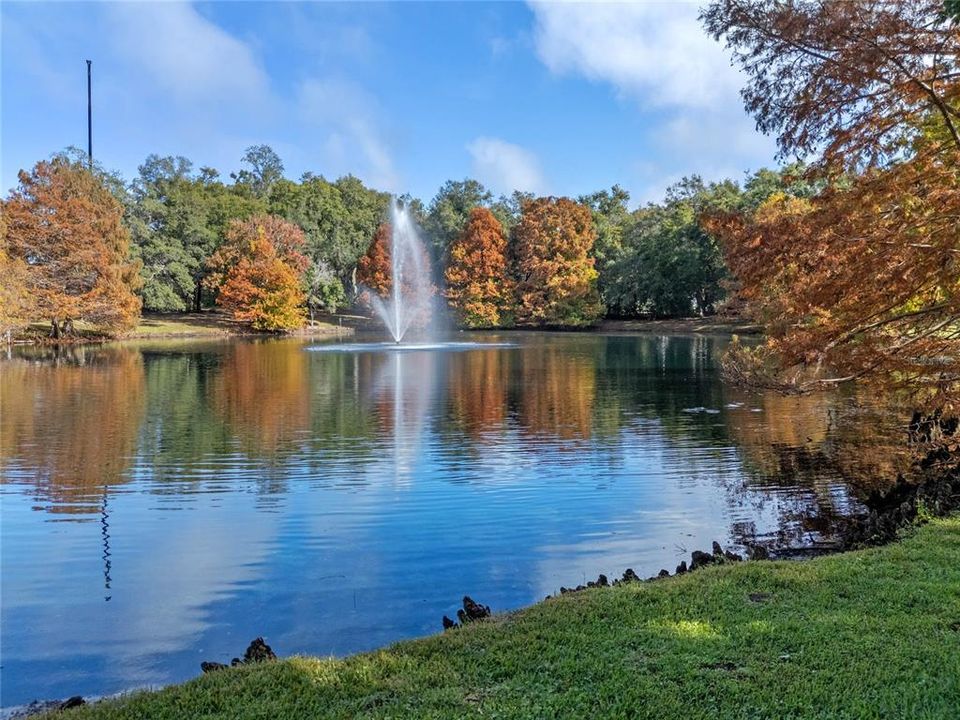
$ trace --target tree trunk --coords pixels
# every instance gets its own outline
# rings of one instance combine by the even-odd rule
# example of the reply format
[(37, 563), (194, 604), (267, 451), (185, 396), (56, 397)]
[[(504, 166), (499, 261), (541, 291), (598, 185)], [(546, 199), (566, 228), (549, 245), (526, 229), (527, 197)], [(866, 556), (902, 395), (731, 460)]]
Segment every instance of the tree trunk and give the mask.
[(72, 319), (68, 318), (63, 325), (63, 333), (66, 335), (74, 335), (75, 333), (74, 327)]
[(201, 281), (197, 281), (194, 292), (193, 305), (193, 312), (198, 313), (201, 311), (201, 300), (202, 286)]
[(56, 339), (61, 339), (61, 331), (60, 327), (56, 318), (51, 318), (51, 328), (49, 336)]

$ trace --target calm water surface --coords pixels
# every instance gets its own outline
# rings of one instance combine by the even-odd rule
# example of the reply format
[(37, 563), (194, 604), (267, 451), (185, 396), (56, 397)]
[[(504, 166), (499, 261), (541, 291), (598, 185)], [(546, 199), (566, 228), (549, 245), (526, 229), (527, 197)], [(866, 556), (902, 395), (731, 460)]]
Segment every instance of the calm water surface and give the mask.
[(723, 338), (526, 334), (473, 337), (511, 347), (404, 352), (311, 352), (303, 341), (163, 342), (63, 351), (26, 350), (0, 362), (2, 516), (2, 706), (76, 694), (101, 694), (197, 676), (200, 660), (228, 661), (260, 634), (280, 653), (344, 654), (439, 630), (442, 614), (454, 615), (463, 593), (501, 610), (522, 606), (602, 573), (652, 575), (716, 540), (733, 545), (773, 538), (817, 540), (829, 535), (830, 519), (858, 508), (840, 466), (825, 467), (802, 460), (843, 442), (831, 419), (836, 400), (828, 397), (787, 398), (748, 394), (721, 384), (716, 365)]

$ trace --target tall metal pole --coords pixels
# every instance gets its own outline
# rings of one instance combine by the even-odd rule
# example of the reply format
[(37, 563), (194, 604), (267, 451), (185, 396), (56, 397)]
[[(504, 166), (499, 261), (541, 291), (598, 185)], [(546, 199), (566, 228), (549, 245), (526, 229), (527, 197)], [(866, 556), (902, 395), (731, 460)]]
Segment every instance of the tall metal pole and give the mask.
[(92, 90), (91, 69), (92, 61), (87, 59), (88, 101), (88, 166), (92, 169), (93, 160), (92, 155)]

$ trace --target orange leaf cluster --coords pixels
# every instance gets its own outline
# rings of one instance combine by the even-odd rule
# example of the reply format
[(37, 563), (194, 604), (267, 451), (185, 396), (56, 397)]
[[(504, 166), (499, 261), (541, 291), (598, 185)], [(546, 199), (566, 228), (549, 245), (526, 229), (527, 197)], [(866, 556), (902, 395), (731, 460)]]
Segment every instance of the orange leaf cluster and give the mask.
[(812, 201), (773, 196), (752, 218), (729, 216), (710, 219), (708, 225), (724, 242), (730, 267), (742, 286), (741, 294), (759, 313), (769, 335), (768, 347), (784, 366), (818, 370), (828, 369), (843, 379), (873, 376), (891, 385), (932, 391), (940, 404), (957, 392), (960, 369), (960, 239), (957, 219), (960, 215), (960, 152), (922, 155), (885, 170), (870, 171), (854, 179), (848, 188), (830, 188)]
[(771, 3), (760, 0), (714, 0), (703, 16), (709, 32), (726, 40), (751, 81), (743, 94), (761, 129), (778, 132), (783, 152), (823, 152), (816, 170), (831, 183), (810, 201), (774, 196), (752, 216), (716, 215), (705, 222), (724, 242), (729, 266), (741, 286), (741, 294), (763, 319), (769, 339), (752, 360), (739, 348), (735, 364), (749, 373), (758, 366), (792, 369), (792, 384), (803, 386), (810, 377), (821, 382), (867, 378), (912, 392), (915, 402), (944, 409), (960, 407), (960, 25), (945, 14), (941, 0), (853, 2)]
[(6, 253), (9, 261), (22, 275), (21, 280), (34, 305), (31, 315), (50, 319), (53, 334), (69, 331), (74, 321), (83, 320), (110, 331), (120, 331), (132, 327), (138, 319), (141, 303), (135, 292), (139, 285), (139, 263), (128, 261), (130, 237), (122, 222), (123, 208), (98, 178), (86, 169), (63, 158), (38, 163), (30, 173), (22, 171), (19, 177), (20, 185), (2, 205), (6, 227)]
[(380, 223), (367, 251), (359, 260), (357, 266), (357, 282), (382, 297), (387, 297), (390, 293), (392, 288), (391, 243), (391, 227), (389, 223)]
[(305, 298), (302, 288), (302, 276), (309, 262), (300, 252), (305, 242), (303, 234), (298, 226), (273, 216), (257, 216), (245, 221), (233, 220), (227, 230), (224, 243), (207, 262), (211, 272), (206, 282), (218, 290), (217, 304), (231, 313), (237, 321), (249, 323), (252, 328), (265, 331), (278, 331), (298, 328), (304, 324), (306, 317), (304, 308)]
[(747, 110), (756, 118), (759, 130), (776, 134), (783, 154), (820, 152), (827, 165), (855, 169), (896, 161), (919, 135), (930, 114), (936, 115), (954, 144), (960, 146), (960, 24), (947, 18), (943, 0), (829, 0), (783, 3), (766, 0), (713, 0), (702, 16), (707, 31), (717, 39), (723, 38), (751, 82), (742, 90)]
[(461, 325), (471, 328), (492, 328), (511, 324), (510, 313), (513, 301), (513, 287), (509, 278), (506, 253), (507, 239), (501, 224), (487, 208), (477, 207), (471, 210), (465, 229), (449, 248), (449, 261), (445, 274), (447, 286), (446, 297), (456, 312)]
[(604, 312), (597, 288), (598, 276), (591, 253), (595, 239), (590, 209), (567, 198), (546, 197), (525, 202), (521, 220), (514, 229), (514, 247), (518, 302), (517, 319), (519, 324), (539, 326), (588, 326), (594, 324)]

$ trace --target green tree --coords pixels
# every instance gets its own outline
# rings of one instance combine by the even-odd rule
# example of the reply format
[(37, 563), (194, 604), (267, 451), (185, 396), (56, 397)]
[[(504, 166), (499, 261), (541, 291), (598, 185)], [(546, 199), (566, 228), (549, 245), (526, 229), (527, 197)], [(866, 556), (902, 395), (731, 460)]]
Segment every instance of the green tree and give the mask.
[(316, 310), (322, 310), (329, 313), (334, 313), (347, 302), (346, 295), (342, 284), (331, 266), (320, 260), (311, 262), (304, 276), (303, 284), (306, 303), (312, 323)]
[(307, 238), (306, 253), (312, 262), (324, 264), (333, 270), (342, 285), (353, 284), (353, 274), (359, 259), (367, 249), (369, 241), (386, 210), (389, 195), (369, 189), (358, 179), (352, 176), (346, 176), (332, 183), (321, 176), (305, 173), (299, 184), (285, 179), (277, 181), (270, 190), (268, 205), (270, 212), (300, 225)]
[(700, 222), (701, 214), (709, 209), (724, 209), (735, 207), (740, 201), (740, 190), (732, 181), (706, 184), (697, 176), (685, 179), (668, 189), (663, 205), (650, 204), (634, 213), (622, 239), (623, 246), (618, 258), (603, 267), (606, 299), (617, 314), (628, 316), (645, 313), (661, 316), (681, 316), (712, 313), (724, 294), (723, 283), (726, 273), (721, 247), (713, 236), (702, 229)]
[(338, 239), (341, 262), (340, 267), (345, 269), (349, 268), (349, 283), (354, 294), (357, 290), (355, 279), (356, 264), (366, 252), (373, 237), (385, 216), (390, 200), (389, 194), (376, 191), (365, 187), (359, 179), (351, 175), (347, 175), (338, 179), (334, 184), (340, 193), (346, 213), (345, 221)]
[(435, 265), (439, 267), (445, 266), (446, 255), (450, 246), (460, 235), (467, 223), (471, 211), (477, 207), (489, 208), (493, 201), (493, 195), (478, 181), (468, 178), (461, 181), (448, 180), (440, 189), (429, 205), (424, 223), (424, 227), (430, 252)]
[(129, 202), (125, 214), (125, 221), (130, 231), (135, 254), (140, 258), (143, 284), (141, 294), (145, 309), (160, 311), (182, 311), (187, 309), (196, 286), (194, 275), (199, 262), (188, 250), (190, 239), (205, 232), (205, 213), (201, 203), (190, 201), (192, 194), (187, 191), (191, 179), (192, 163), (184, 157), (163, 157), (151, 154), (138, 169), (139, 175), (131, 185)]
[(227, 186), (219, 181), (215, 170), (204, 168), (195, 176), (190, 161), (182, 157), (162, 157), (151, 154), (140, 167), (137, 179), (133, 181), (124, 221), (130, 229), (136, 256), (142, 261), (143, 299), (146, 309), (161, 311), (201, 310), (205, 297), (208, 302), (213, 298), (204, 292), (203, 281), (207, 274), (206, 261), (218, 249), (230, 220), (248, 218), (264, 209), (264, 201), (252, 196), (243, 187)]
[(282, 161), (275, 151), (268, 145), (253, 145), (246, 149), (242, 161), (247, 167), (231, 175), (237, 185), (248, 189), (255, 197), (263, 198), (268, 195), (273, 185), (283, 177), (284, 167)]
[(618, 185), (614, 185), (610, 190), (605, 190), (577, 198), (579, 202), (590, 208), (594, 228), (597, 234), (593, 252), (598, 273), (598, 288), (602, 299), (608, 310), (618, 311), (615, 301), (615, 289), (616, 266), (622, 260), (624, 235), (632, 220), (628, 207), (629, 193)]
[(956, 22), (960, 22), (960, 0), (944, 0), (944, 13), (946, 17)]
[(515, 225), (519, 222), (522, 216), (523, 208), (524, 204), (534, 199), (533, 193), (516, 190), (509, 196), (501, 196), (488, 207), (501, 224), (505, 232), (510, 233)]

